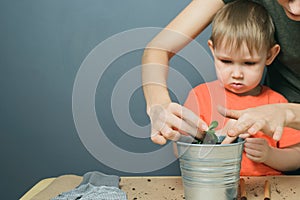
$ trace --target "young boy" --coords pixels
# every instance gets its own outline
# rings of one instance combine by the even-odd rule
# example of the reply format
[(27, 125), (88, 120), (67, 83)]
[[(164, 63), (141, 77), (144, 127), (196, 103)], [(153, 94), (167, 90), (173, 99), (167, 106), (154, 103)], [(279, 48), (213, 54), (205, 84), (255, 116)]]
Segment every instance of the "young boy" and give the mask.
[[(287, 101), (283, 96), (267, 87), (260, 85), (264, 72), (265, 65), (270, 65), (280, 50), (280, 46), (275, 42), (274, 35), (274, 26), (270, 17), (264, 7), (256, 3), (245, 1), (237, 1), (226, 5), (218, 12), (214, 18), (212, 25), (212, 34), (208, 44), (213, 56), (218, 80), (200, 85), (194, 88), (190, 93), (185, 103), (185, 107), (189, 108), (197, 114), (208, 124), (213, 120), (219, 121), (219, 125), (218, 129), (226, 129), (232, 121), (226, 119), (219, 114), (216, 110), (217, 105), (220, 104), (230, 109), (244, 109), (265, 104), (282, 103)], [(282, 174), (282, 171), (288, 171), (300, 168), (300, 142), (299, 131), (289, 128), (285, 128), (281, 141), (276, 141), (261, 132), (253, 136), (246, 139), (241, 167), (241, 175), (245, 176), (276, 175)]]

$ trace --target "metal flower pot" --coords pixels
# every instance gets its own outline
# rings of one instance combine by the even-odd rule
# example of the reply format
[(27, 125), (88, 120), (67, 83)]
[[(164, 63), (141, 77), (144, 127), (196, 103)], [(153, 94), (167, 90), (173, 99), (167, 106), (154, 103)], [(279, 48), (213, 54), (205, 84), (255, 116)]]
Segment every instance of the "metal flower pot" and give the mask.
[[(244, 141), (239, 139), (231, 144), (216, 144), (212, 145), (204, 144), (193, 144), (181, 142), (177, 142), (177, 148), (179, 157), (181, 173), (184, 187), (185, 199), (190, 200), (232, 200), (237, 198), (242, 154)], [(223, 137), (219, 137), (219, 143), (225, 138)]]

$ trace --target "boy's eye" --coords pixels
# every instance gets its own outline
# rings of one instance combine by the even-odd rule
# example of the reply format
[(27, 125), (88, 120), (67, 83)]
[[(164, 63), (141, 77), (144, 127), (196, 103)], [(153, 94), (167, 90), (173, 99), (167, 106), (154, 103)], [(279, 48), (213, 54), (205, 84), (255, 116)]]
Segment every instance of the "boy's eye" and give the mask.
[(228, 64), (233, 63), (229, 60), (225, 60), (221, 59), (221, 63), (222, 62), (226, 64)]
[(255, 65), (257, 63), (253, 62), (245, 62), (245, 65)]

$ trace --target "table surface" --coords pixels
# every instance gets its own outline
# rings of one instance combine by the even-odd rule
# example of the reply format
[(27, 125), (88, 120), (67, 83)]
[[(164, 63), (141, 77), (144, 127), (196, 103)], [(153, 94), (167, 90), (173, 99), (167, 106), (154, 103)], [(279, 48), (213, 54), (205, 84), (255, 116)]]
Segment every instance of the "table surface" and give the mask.
[[(127, 193), (128, 200), (149, 200), (158, 199), (177, 200), (184, 199), (184, 192), (181, 177), (179, 176), (149, 176), (137, 177), (131, 176), (133, 177), (121, 177), (120, 188)], [(300, 176), (265, 176), (263, 177), (242, 177), (245, 181), (247, 196), (247, 200), (260, 200), (264, 199), (264, 184), (266, 180), (269, 180), (271, 187), (271, 200), (299, 200), (300, 192)], [(43, 179), (30, 189), (20, 200), (27, 200), (32, 199), (36, 200), (41, 199), (52, 198), (58, 195), (59, 193), (68, 191), (76, 187), (81, 181), (82, 177), (74, 175), (65, 175), (60, 177)]]

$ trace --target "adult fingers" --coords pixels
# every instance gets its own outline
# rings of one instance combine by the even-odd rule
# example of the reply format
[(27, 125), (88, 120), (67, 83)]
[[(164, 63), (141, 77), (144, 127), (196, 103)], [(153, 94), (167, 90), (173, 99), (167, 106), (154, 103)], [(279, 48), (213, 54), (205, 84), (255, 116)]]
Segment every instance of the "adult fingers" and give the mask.
[(255, 144), (262, 145), (266, 143), (266, 140), (263, 138), (247, 138), (246, 140), (247, 144)]
[(180, 137), (181, 134), (178, 131), (174, 130), (168, 126), (164, 126), (161, 130), (160, 132), (164, 138), (165, 137), (167, 139), (177, 141)]
[(254, 123), (248, 130), (248, 133), (252, 135), (256, 134), (257, 132), (261, 130), (266, 134), (273, 137), (274, 140), (279, 141), (281, 138), (283, 131), (283, 125), (278, 125), (273, 131), (272, 129), (270, 125), (269, 125), (267, 120), (263, 119), (264, 120), (259, 120)]
[(238, 119), (243, 113), (243, 111), (241, 110), (234, 110), (226, 109), (226, 108), (222, 106), (218, 106), (217, 108), (219, 113), (225, 117), (231, 118), (234, 119)]
[(238, 121), (228, 130), (227, 134), (232, 137), (237, 136), (241, 134), (247, 133), (249, 128), (252, 126), (253, 122), (252, 120), (245, 121), (244, 122), (241, 118), (240, 121)]
[(185, 107), (180, 105), (176, 103), (171, 103), (168, 107), (169, 111), (177, 116), (182, 119), (193, 127), (197, 127), (202, 132), (207, 130), (208, 128), (207, 124), (202, 120), (193, 112)]
[(153, 130), (151, 132), (151, 139), (154, 143), (162, 145), (164, 145), (167, 141), (165, 137), (161, 135), (159, 131)]
[(277, 126), (274, 132), (273, 137), (274, 140), (279, 141), (281, 138), (283, 131), (283, 126)]
[[(174, 130), (170, 124), (166, 121), (162, 120), (157, 120), (152, 128), (151, 136), (152, 142), (154, 138), (154, 142), (156, 143), (159, 142), (159, 144), (163, 144), (166, 143), (165, 139), (173, 140), (177, 140), (179, 139), (181, 134), (176, 130)], [(164, 138), (161, 138), (162, 137)]]
[(229, 144), (233, 142), (237, 137), (231, 137), (227, 135), (224, 140), (223, 140), (221, 144)]
[[(179, 130), (184, 132), (186, 135), (186, 133), (195, 137), (199, 139), (201, 139), (203, 136), (202, 132), (195, 126), (193, 126), (189, 124), (184, 120), (183, 120), (175, 115), (171, 115), (167, 118), (166, 124), (170, 127), (175, 127)], [(164, 132), (163, 130), (162, 132)]]
[(251, 135), (248, 133), (243, 133), (239, 135), (239, 137), (245, 139), (250, 137)]
[(197, 138), (201, 138), (203, 137), (201, 133), (197, 127), (196, 126), (192, 126), (182, 119), (170, 111), (160, 110), (163, 111), (158, 114), (157, 114), (155, 120), (153, 117), (152, 124), (154, 129), (159, 131), (163, 137), (164, 136), (167, 140), (168, 139), (174, 140), (179, 139), (179, 134), (181, 134), (177, 131), (179, 130), (184, 134), (192, 135), (192, 136)]
[[(241, 134), (248, 132), (248, 130), (253, 124), (253, 120), (247, 118), (247, 112), (245, 115), (243, 110), (233, 110), (227, 109), (221, 106), (218, 106), (218, 112), (222, 115), (229, 118), (236, 119), (238, 120), (228, 129), (227, 134), (232, 137), (235, 137)], [(248, 120), (243, 120), (246, 119)], [(244, 136), (246, 136), (245, 134)]]
[(188, 133), (190, 135), (199, 139), (203, 138), (203, 132), (208, 129), (206, 123), (201, 120), (198, 116), (188, 109), (176, 103), (169, 103), (166, 107), (159, 105), (153, 106), (150, 110), (149, 115), (151, 120), (152, 128), (152, 133), (151, 138), (153, 142), (160, 144), (166, 143), (166, 139), (174, 140), (178, 140), (180, 138), (180, 134), (178, 130), (184, 133)]
[(261, 130), (266, 126), (267, 122), (266, 120), (262, 119), (261, 120), (257, 120), (257, 121), (252, 124), (254, 125), (251, 125), (247, 132), (252, 135), (256, 134), (257, 132)]

